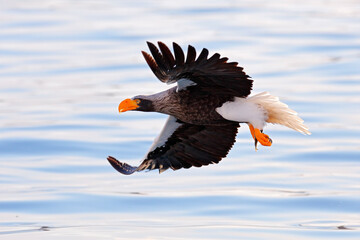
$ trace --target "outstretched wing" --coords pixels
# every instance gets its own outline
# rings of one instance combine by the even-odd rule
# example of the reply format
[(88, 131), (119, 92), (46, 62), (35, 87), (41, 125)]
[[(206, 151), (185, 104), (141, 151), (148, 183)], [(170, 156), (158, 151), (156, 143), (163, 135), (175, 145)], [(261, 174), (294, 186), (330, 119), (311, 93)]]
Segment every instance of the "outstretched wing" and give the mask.
[(196, 59), (196, 49), (189, 44), (186, 59), (183, 51), (179, 45), (173, 42), (174, 56), (164, 43), (158, 42), (160, 50), (153, 44), (147, 41), (152, 56), (142, 50), (142, 53), (149, 66), (160, 81), (167, 83), (171, 83), (178, 82), (180, 91), (182, 87), (187, 86), (196, 87), (203, 91), (213, 94), (224, 94), (239, 97), (245, 97), (249, 95), (251, 91), (253, 81), (249, 79), (250, 77), (244, 72), (242, 67), (239, 67), (237, 62), (227, 62), (228, 58), (224, 57), (220, 59), (220, 54), (216, 53), (209, 58), (208, 57), (209, 52), (205, 47)]
[(227, 155), (234, 143), (239, 125), (238, 123), (232, 123), (228, 125), (216, 126), (212, 126), (194, 125), (180, 122), (174, 117), (170, 115), (160, 135), (156, 138), (145, 159), (137, 168), (128, 164), (120, 162), (112, 157), (107, 157), (110, 164), (118, 171), (123, 174), (129, 175), (137, 171), (159, 169), (160, 173), (170, 168), (174, 170), (182, 168), (189, 168), (193, 166), (198, 167), (214, 163), (218, 163), (221, 159)]

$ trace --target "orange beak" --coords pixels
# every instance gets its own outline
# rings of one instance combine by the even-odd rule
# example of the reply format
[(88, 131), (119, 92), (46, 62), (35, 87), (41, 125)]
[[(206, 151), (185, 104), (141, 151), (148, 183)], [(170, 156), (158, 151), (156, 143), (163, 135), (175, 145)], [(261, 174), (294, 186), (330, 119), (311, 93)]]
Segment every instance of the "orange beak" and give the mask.
[(129, 110), (134, 110), (138, 108), (139, 107), (138, 102), (139, 104), (139, 100), (135, 99), (135, 100), (130, 99), (126, 99), (124, 100), (119, 104), (118, 109), (120, 113), (125, 112)]

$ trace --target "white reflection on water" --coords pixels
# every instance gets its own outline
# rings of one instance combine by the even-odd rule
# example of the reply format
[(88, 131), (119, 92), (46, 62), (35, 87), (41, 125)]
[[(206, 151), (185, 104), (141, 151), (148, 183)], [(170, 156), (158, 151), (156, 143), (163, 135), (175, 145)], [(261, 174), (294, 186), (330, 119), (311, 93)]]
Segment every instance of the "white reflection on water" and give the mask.
[[(144, 239), (358, 239), (360, 229), (360, 184), (360, 114), (360, 50), (360, 12), (357, 1), (330, 2), (316, 1), (270, 1), (209, 1), (205, 4), (201, 2), (137, 1), (50, 1), (32, 1), (3, 2), (0, 9), (0, 171), (1, 196), (0, 205), (0, 234), (2, 239), (64, 239)], [(217, 165), (165, 173), (150, 172), (127, 176), (118, 175), (105, 160), (109, 154), (127, 162), (138, 163), (165, 121), (165, 116), (152, 113), (127, 113), (120, 116), (116, 110), (118, 102), (126, 97), (156, 92), (168, 88), (155, 79), (142, 58), (139, 50), (146, 50), (146, 40), (170, 43), (175, 40), (182, 45), (191, 44), (198, 48), (207, 47), (212, 54), (217, 51), (240, 64), (255, 81), (254, 92), (268, 91), (279, 96), (304, 118), (314, 135), (305, 136), (277, 126), (268, 126), (267, 131), (274, 141), (274, 146), (255, 151), (248, 129), (244, 127), (240, 129), (236, 144), (227, 158)]]

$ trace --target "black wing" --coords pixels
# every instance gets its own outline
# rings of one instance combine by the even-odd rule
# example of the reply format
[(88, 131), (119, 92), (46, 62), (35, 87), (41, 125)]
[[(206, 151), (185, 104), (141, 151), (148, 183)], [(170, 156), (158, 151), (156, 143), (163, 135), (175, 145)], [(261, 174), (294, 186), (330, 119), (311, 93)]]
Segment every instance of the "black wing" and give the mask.
[(174, 56), (164, 43), (158, 42), (160, 50), (153, 44), (147, 41), (152, 56), (142, 50), (142, 53), (149, 66), (160, 81), (168, 83), (172, 83), (182, 79), (188, 79), (196, 83), (198, 88), (212, 94), (224, 94), (239, 97), (245, 97), (249, 95), (251, 91), (253, 81), (249, 79), (250, 77), (244, 72), (242, 67), (239, 67), (237, 62), (227, 62), (228, 58), (224, 57), (220, 59), (220, 54), (216, 53), (208, 59), (209, 52), (205, 47), (196, 59), (196, 49), (189, 44), (186, 59), (183, 51), (179, 45), (173, 42)]
[(112, 157), (107, 157), (110, 164), (118, 171), (123, 174), (129, 175), (137, 171), (159, 169), (160, 173), (170, 168), (176, 170), (183, 168), (189, 168), (193, 166), (198, 167), (214, 163), (218, 163), (223, 157), (225, 157), (234, 144), (239, 123), (232, 123), (228, 125), (216, 126), (211, 126), (195, 125), (184, 123), (179, 123), (174, 117), (170, 116), (163, 130), (152, 146), (145, 160), (137, 167), (131, 166), (125, 163), (122, 163)]

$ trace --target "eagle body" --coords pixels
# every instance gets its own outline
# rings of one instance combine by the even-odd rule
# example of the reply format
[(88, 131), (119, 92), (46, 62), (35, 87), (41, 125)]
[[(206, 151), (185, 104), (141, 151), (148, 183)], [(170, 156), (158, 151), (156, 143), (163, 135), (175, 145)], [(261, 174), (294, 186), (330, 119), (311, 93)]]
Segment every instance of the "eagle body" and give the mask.
[(176, 117), (179, 121), (191, 124), (200, 125), (226, 125), (233, 121), (223, 118), (215, 109), (222, 106), (226, 102), (231, 101), (235, 98), (229, 95), (225, 96), (219, 95), (204, 94), (195, 90), (191, 91), (181, 90), (183, 91), (177, 91), (177, 86), (153, 95), (143, 96), (137, 96), (133, 98), (139, 98), (145, 100), (150, 100), (153, 104), (151, 111), (162, 113)]
[(195, 48), (189, 45), (186, 57), (181, 47), (173, 42), (173, 54), (164, 43), (158, 42), (158, 49), (154, 44), (147, 42), (151, 55), (145, 52), (142, 53), (151, 70), (160, 81), (169, 84), (176, 83), (176, 86), (164, 91), (150, 95), (139, 95), (132, 98), (123, 100), (119, 105), (119, 112), (133, 111), (157, 112), (169, 115), (168, 119), (162, 131), (154, 141), (141, 164), (137, 167), (119, 161), (113, 157), (109, 156), (107, 161), (120, 173), (128, 175), (138, 171), (158, 169), (160, 173), (170, 168), (174, 170), (182, 168), (199, 167), (210, 164), (217, 163), (226, 156), (236, 140), (236, 135), (241, 122), (248, 124), (251, 134), (255, 141), (255, 149), (258, 142), (265, 146), (271, 146), (272, 142), (268, 135), (262, 133), (266, 123), (280, 124), (305, 134), (310, 134), (302, 119), (284, 103), (280, 102), (278, 98), (273, 96), (266, 92), (251, 96), (253, 81), (236, 62), (228, 62), (227, 58), (221, 58), (218, 52), (208, 58), (209, 52), (205, 47), (197, 57)]

